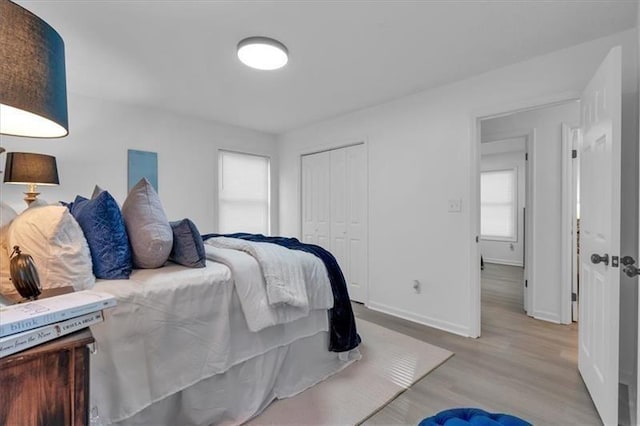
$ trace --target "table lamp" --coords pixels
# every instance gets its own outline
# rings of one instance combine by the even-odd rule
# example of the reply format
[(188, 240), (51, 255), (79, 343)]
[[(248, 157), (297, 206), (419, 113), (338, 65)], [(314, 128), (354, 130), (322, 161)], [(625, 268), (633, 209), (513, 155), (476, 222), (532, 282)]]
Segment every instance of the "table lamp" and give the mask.
[(66, 89), (64, 43), (59, 34), (44, 21), (29, 11), (9, 0), (0, 0), (0, 134), (41, 138), (52, 138), (63, 137), (68, 134), (68, 119)]
[(26, 184), (29, 188), (24, 199), (28, 206), (35, 201), (40, 193), (36, 192), (38, 185), (59, 185), (59, 181), (57, 169), (56, 158), (52, 156), (33, 153), (9, 152), (7, 156), (4, 174), (4, 183), (13, 184)]

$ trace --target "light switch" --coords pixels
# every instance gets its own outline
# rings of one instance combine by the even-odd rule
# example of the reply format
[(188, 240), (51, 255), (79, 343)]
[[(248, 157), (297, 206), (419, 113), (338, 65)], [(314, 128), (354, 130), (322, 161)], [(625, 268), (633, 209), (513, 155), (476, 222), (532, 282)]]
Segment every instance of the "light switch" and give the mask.
[(461, 206), (462, 200), (460, 199), (450, 199), (448, 202), (448, 212), (461, 212)]

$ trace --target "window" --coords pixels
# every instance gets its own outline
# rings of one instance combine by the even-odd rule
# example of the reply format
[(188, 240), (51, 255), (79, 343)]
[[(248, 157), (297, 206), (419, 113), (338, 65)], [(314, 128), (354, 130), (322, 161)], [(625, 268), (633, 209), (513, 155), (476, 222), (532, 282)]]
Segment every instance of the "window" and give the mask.
[(513, 241), (517, 241), (517, 228), (516, 224), (517, 200), (517, 180), (516, 169), (481, 172), (481, 235), (483, 239), (494, 240)]
[(270, 234), (270, 161), (268, 157), (220, 150), (219, 155), (219, 211), (218, 228), (220, 233), (227, 233), (242, 232)]

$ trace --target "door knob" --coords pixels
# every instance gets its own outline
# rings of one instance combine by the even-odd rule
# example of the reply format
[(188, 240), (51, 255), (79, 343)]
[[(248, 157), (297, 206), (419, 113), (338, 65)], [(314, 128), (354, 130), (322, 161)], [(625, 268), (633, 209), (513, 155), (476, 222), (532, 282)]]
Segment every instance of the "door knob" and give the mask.
[(597, 254), (592, 254), (590, 258), (592, 263), (596, 264), (603, 263), (606, 265), (610, 264), (609, 263), (609, 255), (605, 253), (603, 256), (601, 256)]
[(640, 268), (636, 267), (631, 264), (628, 264), (630, 265), (626, 265), (623, 269), (623, 271), (628, 277), (632, 278), (636, 276), (640, 275)]
[(634, 265), (636, 261), (635, 260), (633, 257), (629, 256), (625, 256), (621, 259), (621, 263), (624, 265)]

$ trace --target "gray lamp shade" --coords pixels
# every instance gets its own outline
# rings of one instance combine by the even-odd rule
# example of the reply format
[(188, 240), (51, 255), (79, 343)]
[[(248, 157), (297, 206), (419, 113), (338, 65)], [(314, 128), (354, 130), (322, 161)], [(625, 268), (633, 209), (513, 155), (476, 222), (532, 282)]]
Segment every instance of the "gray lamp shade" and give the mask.
[(6, 164), (4, 174), (4, 183), (17, 184), (59, 185), (59, 181), (57, 169), (56, 158), (53, 156), (31, 153), (11, 152), (7, 153)]
[(68, 120), (65, 69), (64, 42), (58, 33), (44, 21), (27, 10), (8, 0), (0, 0), (0, 133), (10, 135), (49, 138), (66, 136), (68, 132)]

